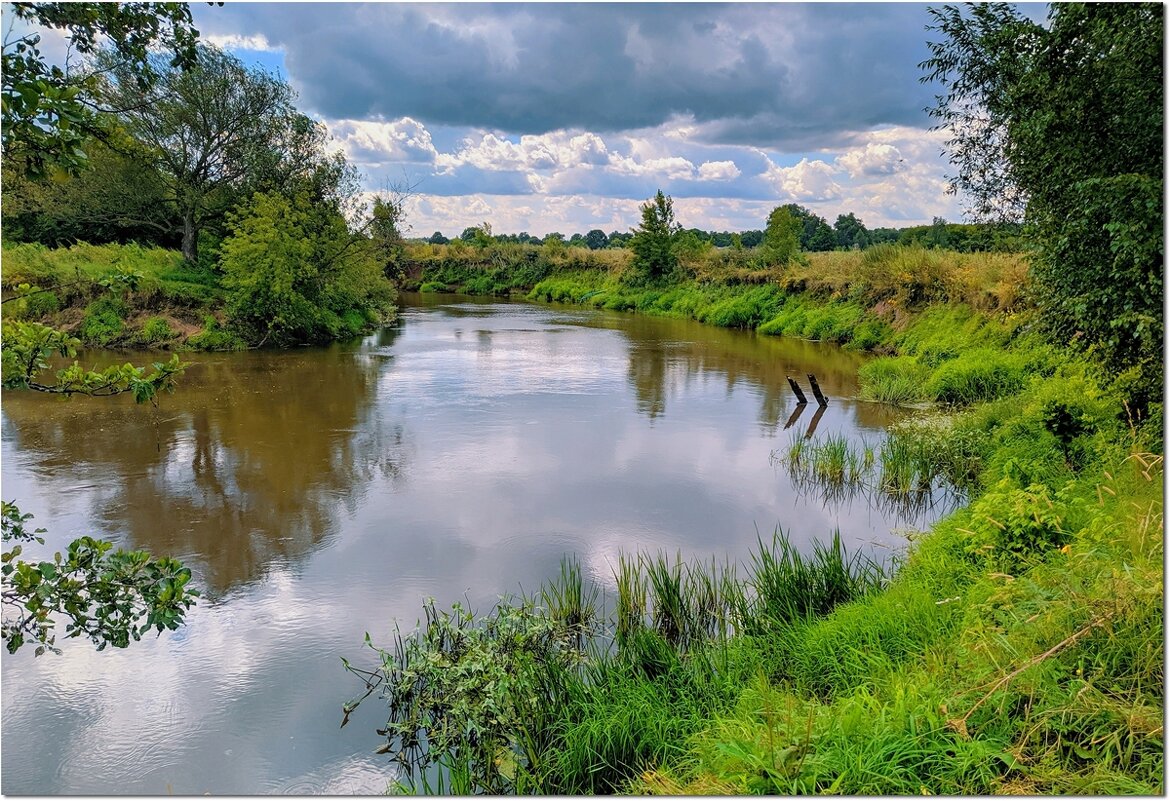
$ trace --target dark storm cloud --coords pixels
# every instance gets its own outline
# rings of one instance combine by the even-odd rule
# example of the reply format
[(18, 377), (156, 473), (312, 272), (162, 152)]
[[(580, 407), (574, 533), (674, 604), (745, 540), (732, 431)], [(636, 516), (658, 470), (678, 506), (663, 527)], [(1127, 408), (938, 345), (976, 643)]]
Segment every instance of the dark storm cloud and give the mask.
[(653, 127), (679, 115), (692, 116), (704, 141), (766, 146), (830, 147), (839, 133), (884, 124), (922, 125), (932, 92), (918, 83), (917, 63), (926, 57), (925, 5), (748, 4), (739, 6), (684, 4), (546, 4), (462, 5), (246, 4), (194, 11), (204, 33), (260, 34), (285, 51), (286, 68), (307, 107), (329, 118), (363, 119), (411, 117), (429, 125), (469, 126), (518, 133), (541, 133), (569, 127), (601, 132)]

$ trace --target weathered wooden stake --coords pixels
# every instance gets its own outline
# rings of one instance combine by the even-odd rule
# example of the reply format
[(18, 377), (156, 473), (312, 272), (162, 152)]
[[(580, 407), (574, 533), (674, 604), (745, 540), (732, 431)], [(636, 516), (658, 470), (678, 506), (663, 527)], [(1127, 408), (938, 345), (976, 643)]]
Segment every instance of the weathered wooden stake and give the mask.
[(786, 376), (788, 381), (800, 404), (804, 404), (807, 403), (807, 399), (800, 387), (791, 376)]
[(821, 390), (814, 374), (807, 374), (813, 392), (820, 406), (827, 406), (827, 402)]

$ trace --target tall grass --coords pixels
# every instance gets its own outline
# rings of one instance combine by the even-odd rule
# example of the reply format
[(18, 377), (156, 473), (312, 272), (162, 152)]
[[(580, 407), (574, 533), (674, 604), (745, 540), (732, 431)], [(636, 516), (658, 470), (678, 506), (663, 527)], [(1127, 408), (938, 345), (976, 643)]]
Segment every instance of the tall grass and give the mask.
[(811, 555), (804, 557), (778, 529), (770, 543), (759, 541), (757, 550), (753, 553), (742, 615), (745, 631), (751, 634), (763, 634), (794, 623), (826, 615), (838, 605), (863, 596), (880, 586), (884, 574), (878, 564), (859, 554), (847, 555), (836, 531), (829, 543), (814, 542)]
[(863, 399), (898, 405), (920, 403), (929, 397), (925, 385), (930, 373), (929, 369), (906, 357), (884, 357), (868, 362), (859, 369), (859, 377), (861, 385), (861, 395)]

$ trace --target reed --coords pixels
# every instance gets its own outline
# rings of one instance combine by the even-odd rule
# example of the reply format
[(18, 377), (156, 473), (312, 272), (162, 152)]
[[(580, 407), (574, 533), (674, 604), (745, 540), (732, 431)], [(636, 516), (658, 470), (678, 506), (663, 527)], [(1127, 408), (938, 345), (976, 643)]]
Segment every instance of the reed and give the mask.
[(782, 530), (777, 527), (770, 542), (759, 539), (757, 549), (752, 553), (750, 572), (741, 615), (747, 633), (762, 634), (796, 623), (827, 614), (838, 605), (863, 596), (880, 585), (883, 575), (881, 566), (859, 553), (848, 557), (837, 531), (828, 544), (814, 542), (811, 556), (802, 556)]
[(598, 619), (599, 588), (591, 583), (587, 586), (582, 575), (580, 563), (575, 556), (566, 556), (561, 559), (558, 578), (544, 584), (539, 593), (540, 602), (552, 620), (576, 635), (583, 635), (593, 629)]

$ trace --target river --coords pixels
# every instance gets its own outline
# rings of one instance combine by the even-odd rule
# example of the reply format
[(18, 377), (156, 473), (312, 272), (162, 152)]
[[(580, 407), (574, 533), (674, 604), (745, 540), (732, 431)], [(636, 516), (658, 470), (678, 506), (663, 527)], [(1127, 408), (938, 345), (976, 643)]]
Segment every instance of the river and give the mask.
[(781, 525), (802, 548), (840, 528), (847, 547), (886, 556), (904, 546), (903, 521), (859, 499), (831, 504), (800, 491), (771, 457), (815, 422), (815, 400), (785, 429), (797, 406), (784, 376), (815, 373), (829, 399), (816, 430), (877, 442), (896, 412), (857, 400), (856, 372), (864, 357), (826, 345), (717, 329), (691, 322), (563, 307), (429, 295), (407, 297), (399, 323), (357, 343), (282, 352), (192, 354), (178, 390), (154, 408), (123, 399), (65, 401), (32, 393), (5, 392), (2, 409), (2, 493), (49, 531), (44, 549), (27, 548), (25, 558), (54, 551), (82, 533), (181, 558), (205, 594), (179, 631), (99, 653), (82, 640), (61, 640), (65, 653), (34, 658), (30, 647), (2, 658), (2, 787), (4, 794), (382, 793), (397, 774), (386, 757), (373, 755), (385, 709), (370, 698), (340, 730), (341, 705), (361, 689), (339, 660), (370, 661), (362, 636), (388, 645), (396, 621), (412, 629), (427, 595), (446, 605), (462, 599), (485, 611), (503, 593), (537, 589), (570, 552), (600, 584), (611, 583), (618, 552), (644, 549), (745, 561), (757, 538)]

